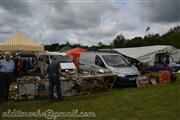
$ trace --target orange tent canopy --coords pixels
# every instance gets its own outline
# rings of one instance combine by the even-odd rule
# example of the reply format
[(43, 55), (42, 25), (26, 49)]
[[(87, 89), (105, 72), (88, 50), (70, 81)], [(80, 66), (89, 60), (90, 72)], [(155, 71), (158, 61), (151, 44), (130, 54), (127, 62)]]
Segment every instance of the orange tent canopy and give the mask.
[(78, 59), (80, 55), (81, 52), (85, 52), (87, 50), (79, 47), (78, 47), (67, 51), (65, 51), (65, 53), (73, 58), (73, 62), (77, 65), (78, 65)]

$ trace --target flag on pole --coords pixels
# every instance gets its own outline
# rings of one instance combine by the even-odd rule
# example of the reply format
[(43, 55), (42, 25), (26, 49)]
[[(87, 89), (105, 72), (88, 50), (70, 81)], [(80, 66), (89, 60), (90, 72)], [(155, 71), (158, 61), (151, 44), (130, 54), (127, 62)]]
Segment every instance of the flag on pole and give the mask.
[(150, 30), (150, 26), (149, 25), (146, 29), (146, 32)]

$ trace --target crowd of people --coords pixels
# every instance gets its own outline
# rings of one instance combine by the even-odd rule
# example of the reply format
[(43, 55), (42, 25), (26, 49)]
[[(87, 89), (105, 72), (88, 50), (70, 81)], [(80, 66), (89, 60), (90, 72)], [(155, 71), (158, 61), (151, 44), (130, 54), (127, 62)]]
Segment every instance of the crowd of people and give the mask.
[[(7, 101), (9, 96), (9, 91), (10, 85), (12, 81), (16, 74), (17, 73), (19, 73), (21, 69), (18, 68), (21, 68), (19, 62), (17, 62), (17, 58), (12, 56), (10, 52), (5, 52), (5, 53), (0, 55), (0, 101)], [(61, 87), (59, 77), (61, 70), (60, 72), (60, 67), (56, 59), (57, 58), (53, 58), (53, 59), (52, 63), (49, 64), (47, 69), (49, 81), (49, 98), (50, 100), (54, 100), (55, 99), (54, 94), (54, 87), (56, 87), (57, 96), (57, 100), (58, 99), (62, 100), (61, 90), (60, 85)]]

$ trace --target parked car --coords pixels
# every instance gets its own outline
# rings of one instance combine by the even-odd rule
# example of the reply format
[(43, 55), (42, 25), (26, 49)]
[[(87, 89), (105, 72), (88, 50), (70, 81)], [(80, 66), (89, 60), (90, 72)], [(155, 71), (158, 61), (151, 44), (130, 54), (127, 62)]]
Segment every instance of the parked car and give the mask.
[(52, 58), (55, 57), (56, 57), (56, 59), (60, 62), (60, 66), (62, 71), (67, 71), (67, 70), (72, 72), (76, 72), (77, 70), (76, 66), (75, 65), (72, 61), (67, 54), (58, 52), (54, 52), (44, 51), (46, 52), (39, 53), (38, 56), (38, 65), (40, 68), (41, 64), (44, 64), (45, 65), (44, 70), (44, 72), (47, 72), (47, 68), (46, 70), (48, 64), (52, 62)]
[(118, 76), (117, 78), (116, 85), (132, 85), (136, 84), (136, 80), (139, 74), (139, 72), (137, 68), (129, 63), (122, 55), (116, 53), (112, 53), (96, 52), (84, 52), (86, 53), (81, 53), (79, 59), (79, 68), (82, 69), (97, 69), (101, 68), (103, 69), (107, 69), (111, 71), (116, 75)]

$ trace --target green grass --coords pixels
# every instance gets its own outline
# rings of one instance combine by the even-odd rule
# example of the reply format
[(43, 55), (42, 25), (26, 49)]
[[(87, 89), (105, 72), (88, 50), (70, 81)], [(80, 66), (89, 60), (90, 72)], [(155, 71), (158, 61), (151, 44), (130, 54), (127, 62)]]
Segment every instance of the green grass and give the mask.
[[(175, 83), (166, 84), (155, 86), (151, 86), (144, 88), (131, 88), (119, 89), (115, 88), (110, 92), (98, 91), (100, 92), (93, 92), (90, 96), (84, 95), (76, 96), (72, 97), (68, 97), (63, 101), (56, 101), (52, 102), (47, 100), (34, 100), (18, 101), (20, 102), (15, 101), (11, 101), (4, 103), (0, 104), (0, 113), (8, 110), (9, 109), (13, 110), (14, 109), (20, 109), (23, 111), (35, 111), (40, 108), (43, 111), (50, 109), (60, 112), (71, 111), (77, 109), (82, 112), (96, 112), (96, 118), (57, 118), (60, 119), (69, 119), (67, 120), (75, 119), (79, 119), (83, 120), (85, 119), (108, 120), (180, 120), (180, 73)], [(18, 119), (16, 118), (7, 118), (10, 119)], [(8, 119), (6, 118), (2, 118), (3, 120)], [(35, 118), (38, 119), (44, 119), (42, 118)], [(20, 117), (19, 120), (23, 120)]]

